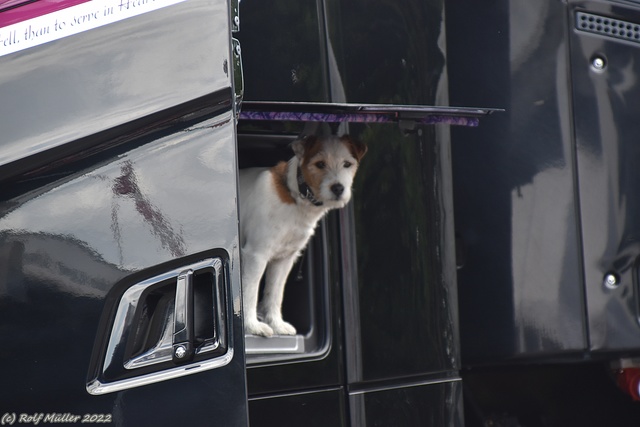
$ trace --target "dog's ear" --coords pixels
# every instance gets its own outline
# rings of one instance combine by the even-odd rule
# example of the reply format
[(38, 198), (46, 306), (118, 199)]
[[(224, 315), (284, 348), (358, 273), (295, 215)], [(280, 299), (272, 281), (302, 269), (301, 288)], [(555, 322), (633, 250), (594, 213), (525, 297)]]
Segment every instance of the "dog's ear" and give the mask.
[(295, 140), (291, 145), (292, 150), (298, 159), (301, 160), (304, 158), (304, 153), (317, 141), (317, 137), (313, 135), (310, 135), (303, 138)]
[(347, 144), (352, 154), (357, 160), (359, 162), (366, 153), (369, 148), (364, 143), (354, 138), (349, 135), (345, 134), (340, 138), (343, 142)]

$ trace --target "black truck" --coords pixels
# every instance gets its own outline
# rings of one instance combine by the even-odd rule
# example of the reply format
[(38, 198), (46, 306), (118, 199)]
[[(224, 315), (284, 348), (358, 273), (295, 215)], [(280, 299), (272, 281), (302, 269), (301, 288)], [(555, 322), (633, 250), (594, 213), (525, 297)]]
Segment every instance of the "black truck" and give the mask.
[[(640, 421), (640, 220), (640, 176), (635, 170), (640, 120), (640, 1), (504, 0), (489, 4), (470, 0), (109, 0), (0, 1), (0, 425), (103, 424), (130, 426), (479, 426), (637, 426)], [(242, 323), (238, 207), (238, 169), (272, 165), (291, 156), (290, 142), (323, 126), (358, 138), (370, 147), (356, 177), (352, 203), (326, 216), (289, 276), (283, 310), (298, 335), (266, 338), (245, 335)]]

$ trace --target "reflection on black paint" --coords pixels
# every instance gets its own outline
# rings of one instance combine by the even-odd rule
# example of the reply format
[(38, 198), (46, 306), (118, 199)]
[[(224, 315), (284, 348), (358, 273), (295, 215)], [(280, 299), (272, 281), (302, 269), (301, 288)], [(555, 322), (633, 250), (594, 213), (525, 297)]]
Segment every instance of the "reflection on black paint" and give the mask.
[[(159, 238), (163, 247), (169, 250), (174, 257), (184, 256), (186, 249), (184, 240), (182, 236), (175, 232), (170, 222), (165, 218), (163, 214), (143, 193), (138, 184), (133, 165), (130, 161), (125, 161), (121, 168), (121, 175), (114, 180), (112, 190), (115, 195), (131, 198), (134, 201), (137, 212), (139, 212), (147, 223), (151, 225), (153, 234)], [(121, 239), (119, 225), (117, 218), (118, 206), (116, 202), (112, 209), (112, 229), (118, 243)]]
[(242, 46), (242, 54), (245, 83), (245, 100), (295, 101), (327, 101), (326, 84), (323, 73), (321, 46), (319, 35), (316, 0), (299, 0), (295, 1), (279, 0), (266, 1), (258, 0), (242, 0), (241, 5), (241, 30), (238, 36)]
[[(407, 136), (395, 125), (351, 125), (349, 132), (368, 144), (369, 150), (360, 167), (354, 188), (354, 201), (358, 265), (362, 376), (359, 381), (375, 380), (458, 369), (455, 281), (455, 272), (451, 270), (452, 256), (445, 251), (447, 231), (451, 227), (449, 194), (443, 194), (443, 180), (448, 178), (448, 159), (441, 154), (447, 141), (445, 132), (438, 133), (435, 126), (424, 126)], [(446, 96), (445, 54), (441, 40), (444, 35), (443, 3), (439, 1), (411, 1), (399, 2), (388, 0), (341, 2), (328, 0), (329, 27), (347, 102), (361, 103), (438, 105)]]

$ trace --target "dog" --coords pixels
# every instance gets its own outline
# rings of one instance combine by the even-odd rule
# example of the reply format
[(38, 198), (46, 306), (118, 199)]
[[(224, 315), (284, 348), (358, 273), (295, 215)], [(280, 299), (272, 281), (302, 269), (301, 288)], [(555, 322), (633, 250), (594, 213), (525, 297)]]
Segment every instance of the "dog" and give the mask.
[[(253, 168), (239, 170), (240, 248), (242, 260), (242, 283), (245, 333), (267, 337), (274, 335), (296, 335), (295, 327), (283, 320), (281, 308), (286, 280), (293, 265), (313, 234), (319, 220), (330, 210), (344, 207), (351, 198), (351, 186), (361, 160), (367, 150), (367, 145), (347, 135), (322, 137), (310, 136), (296, 140), (291, 146), (295, 155), (287, 162), (281, 162), (270, 168)], [(258, 307), (259, 286), (262, 275), (265, 274), (265, 286), (262, 299)]]

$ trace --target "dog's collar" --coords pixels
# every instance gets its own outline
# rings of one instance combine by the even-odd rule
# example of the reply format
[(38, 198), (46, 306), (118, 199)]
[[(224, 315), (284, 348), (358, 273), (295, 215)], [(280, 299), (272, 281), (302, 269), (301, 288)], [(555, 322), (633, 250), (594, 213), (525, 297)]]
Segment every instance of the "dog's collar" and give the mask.
[(307, 200), (315, 206), (319, 207), (323, 205), (323, 202), (319, 201), (316, 199), (312, 190), (304, 180), (300, 166), (298, 166), (297, 171), (297, 180), (299, 196), (303, 199)]

